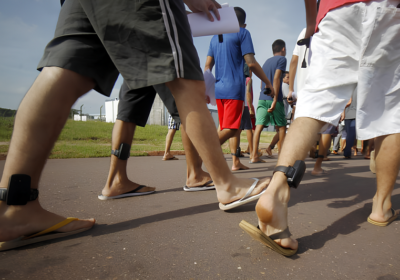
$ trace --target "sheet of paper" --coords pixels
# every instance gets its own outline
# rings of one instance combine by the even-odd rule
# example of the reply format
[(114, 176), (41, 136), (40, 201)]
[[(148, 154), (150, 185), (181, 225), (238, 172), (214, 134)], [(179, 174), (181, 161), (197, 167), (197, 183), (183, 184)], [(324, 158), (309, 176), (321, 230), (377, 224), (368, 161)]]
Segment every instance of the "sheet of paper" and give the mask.
[(240, 29), (236, 14), (233, 7), (226, 7), (218, 9), (220, 16), (220, 21), (218, 21), (213, 13), (214, 18), (214, 22), (210, 21), (205, 13), (193, 13), (188, 15), (188, 18), (192, 33), (193, 37), (205, 36), (222, 34), (231, 33), (236, 33), (240, 31)]
[(215, 89), (215, 84), (216, 80), (212, 73), (211, 74), (210, 70), (206, 70), (208, 71), (204, 72), (204, 79), (206, 87), (206, 94), (210, 99), (210, 104), (214, 106), (216, 106)]

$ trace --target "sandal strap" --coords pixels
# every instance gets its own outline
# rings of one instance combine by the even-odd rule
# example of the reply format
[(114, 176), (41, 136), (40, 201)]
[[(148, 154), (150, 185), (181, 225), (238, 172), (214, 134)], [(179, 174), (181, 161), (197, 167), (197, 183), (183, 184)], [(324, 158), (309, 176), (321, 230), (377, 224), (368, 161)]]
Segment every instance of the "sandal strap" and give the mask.
[(290, 231), (289, 232), (289, 227), (286, 228), (286, 229), (280, 232), (273, 234), (269, 236), (272, 240), (288, 238), (292, 235)]
[(251, 185), (251, 186), (247, 192), (244, 197), (243, 197), (238, 201), (242, 201), (248, 198), (253, 191), (259, 181), (259, 179), (257, 178), (250, 178), (256, 181)]
[(39, 236), (52, 232), (74, 221), (78, 220), (78, 218), (68, 217), (63, 221), (45, 230), (35, 234), (28, 236), (25, 238), (23, 239), (28, 239)]

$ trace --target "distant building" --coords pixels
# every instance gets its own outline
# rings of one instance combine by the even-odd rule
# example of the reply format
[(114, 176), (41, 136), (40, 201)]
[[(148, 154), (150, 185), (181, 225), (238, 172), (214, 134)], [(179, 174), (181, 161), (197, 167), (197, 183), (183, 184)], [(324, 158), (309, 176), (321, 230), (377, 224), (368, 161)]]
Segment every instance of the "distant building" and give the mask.
[[(147, 123), (149, 125), (160, 125), (164, 126), (168, 125), (168, 120), (169, 114), (161, 99), (157, 94), (154, 101)], [(115, 122), (117, 117), (118, 111), (118, 105), (119, 101), (117, 98), (114, 100), (106, 100), (105, 105), (105, 116), (106, 122)], [(216, 126), (218, 126), (218, 115), (217, 110), (210, 109), (212, 116)]]

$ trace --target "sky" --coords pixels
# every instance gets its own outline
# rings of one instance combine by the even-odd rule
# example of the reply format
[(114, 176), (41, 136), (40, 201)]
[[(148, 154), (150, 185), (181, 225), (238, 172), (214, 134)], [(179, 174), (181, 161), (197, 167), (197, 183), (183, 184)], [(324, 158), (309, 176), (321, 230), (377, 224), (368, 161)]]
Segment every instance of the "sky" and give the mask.
[[(53, 37), (60, 8), (60, 0), (0, 0), (0, 108), (17, 109), (19, 104), (39, 73), (36, 68), (42, 56), (45, 46)], [(287, 71), (298, 35), (306, 25), (304, 2), (300, 0), (225, 0), (219, 3), (229, 3), (230, 7), (238, 6), (244, 9), (247, 15), (247, 28), (251, 34), (255, 51), (255, 57), (261, 66), (272, 54), (272, 44), (277, 38), (286, 41), (287, 53)], [(123, 80), (119, 77), (109, 98), (94, 91), (89, 92), (75, 103), (73, 108), (78, 109), (83, 105), (83, 113), (92, 114), (100, 114), (100, 108), (106, 100), (117, 98)], [(208, 49), (211, 36), (193, 38), (199, 55), (202, 69), (204, 68)], [(260, 80), (253, 75), (254, 99), (254, 105), (258, 101), (260, 89)]]

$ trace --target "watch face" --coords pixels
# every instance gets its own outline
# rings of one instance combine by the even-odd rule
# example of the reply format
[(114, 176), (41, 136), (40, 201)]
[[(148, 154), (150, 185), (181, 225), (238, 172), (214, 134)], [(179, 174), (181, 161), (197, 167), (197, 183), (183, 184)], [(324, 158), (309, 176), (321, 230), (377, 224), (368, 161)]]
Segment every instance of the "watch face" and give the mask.
[(31, 178), (29, 175), (21, 174), (15, 174), (10, 177), (10, 179), (7, 194), (7, 205), (26, 205), (30, 198), (31, 186)]

